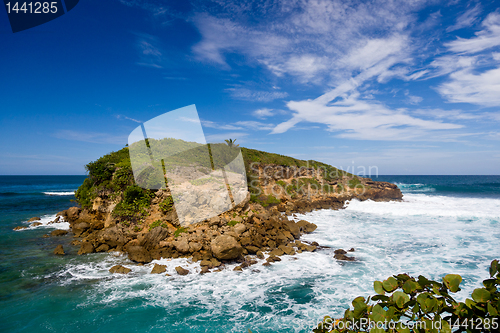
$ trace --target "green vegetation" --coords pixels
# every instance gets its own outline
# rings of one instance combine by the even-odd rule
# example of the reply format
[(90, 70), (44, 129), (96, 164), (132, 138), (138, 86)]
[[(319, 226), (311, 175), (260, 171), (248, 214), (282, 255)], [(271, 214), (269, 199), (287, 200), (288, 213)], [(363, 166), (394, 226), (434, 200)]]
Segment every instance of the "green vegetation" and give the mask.
[(174, 205), (174, 201), (172, 196), (168, 196), (167, 198), (162, 201), (159, 205), (160, 210), (164, 213), (166, 213), (172, 210)]
[(174, 233), (174, 237), (177, 238), (181, 233), (185, 233), (188, 232), (188, 229), (183, 227), (179, 227)]
[(225, 141), (229, 147), (239, 147), (239, 143), (237, 146), (235, 143), (236, 139), (232, 140), (234, 139), (226, 139)]
[[(417, 278), (411, 277), (406, 274), (395, 275), (383, 281), (374, 281), (374, 289), (377, 294), (367, 299), (360, 297), (355, 298), (352, 302), (353, 309), (346, 309), (343, 318), (335, 320), (327, 316), (312, 332), (316, 333), (373, 332), (409, 333), (440, 332), (444, 333), (459, 332), (477, 333), (482, 332), (498, 332), (500, 324), (499, 320), (500, 314), (500, 265), (497, 259), (490, 264), (490, 278), (483, 281), (483, 287), (475, 289), (465, 302), (458, 302), (449, 294), (460, 291), (461, 275), (447, 274), (441, 282), (433, 281), (421, 276)], [(379, 327), (368, 329), (368, 320), (375, 324), (380, 323)], [(411, 330), (407, 322), (416, 323)]]
[(149, 231), (153, 230), (152, 229), (157, 227), (168, 228), (167, 224), (164, 222), (160, 220), (157, 220), (153, 222), (149, 227)]
[(123, 199), (115, 207), (113, 211), (113, 215), (124, 220), (126, 219), (137, 222), (139, 221), (147, 215), (147, 212), (151, 204), (151, 200), (154, 196), (153, 192), (149, 190), (145, 190), (135, 185), (133, 185), (126, 188), (123, 194)]
[[(296, 159), (291, 157), (245, 148), (240, 148), (231, 140), (231, 147), (227, 144), (218, 144), (202, 145), (197, 143), (167, 138), (162, 140), (148, 139), (152, 151), (154, 156), (165, 156), (169, 155), (169, 159), (164, 161), (166, 170), (176, 165), (197, 165), (200, 172), (207, 173), (214, 167), (219, 168), (233, 160), (241, 152), (245, 163), (248, 185), (254, 202), (261, 202), (265, 206), (280, 202), (274, 197), (262, 199), (257, 198), (263, 193), (258, 178), (257, 168), (251, 163), (270, 164), (293, 167), (309, 167), (324, 170), (324, 176), (326, 180), (337, 179), (342, 176), (353, 176), (329, 165), (312, 160), (308, 161)], [(88, 177), (78, 189), (75, 194), (76, 200), (83, 208), (91, 208), (93, 200), (98, 196), (106, 199), (119, 201), (113, 213), (124, 221), (128, 219), (133, 223), (146, 215), (150, 205), (151, 199), (154, 195), (153, 191), (141, 189), (135, 185), (129, 154), (129, 148), (139, 159), (139, 165), (143, 159), (144, 166), (151, 162), (148, 152), (134, 150), (136, 146), (132, 145), (106, 155), (86, 165)], [(277, 183), (286, 188), (289, 195), (296, 197), (300, 187), (309, 184), (313, 187), (326, 189), (328, 185), (321, 185), (316, 179), (302, 178), (289, 186), (281, 180)], [(150, 174), (156, 172), (153, 168), (145, 168), (138, 177), (147, 179)], [(161, 211), (166, 212), (172, 210), (172, 204), (169, 200), (160, 204)], [(193, 185), (201, 185), (213, 180), (210, 178), (202, 179), (192, 181)], [(127, 199), (132, 193), (126, 191), (134, 191), (136, 197), (131, 200)], [(157, 177), (151, 177), (154, 181), (158, 181)], [(212, 158), (207, 157), (210, 150)], [(231, 170), (239, 172), (244, 170)]]
[(277, 204), (281, 203), (281, 200), (277, 198), (272, 195), (267, 195), (269, 196), (263, 195), (259, 196), (253, 195), (251, 195), (250, 200), (252, 202), (260, 204), (264, 207), (268, 207), (270, 205)]
[(240, 222), (238, 221), (232, 220), (226, 224), (229, 226), (234, 226)]
[(359, 185), (364, 186), (360, 184), (362, 183), (361, 182), (358, 177), (354, 177), (348, 181), (348, 185), (350, 188), (354, 188), (358, 185)]

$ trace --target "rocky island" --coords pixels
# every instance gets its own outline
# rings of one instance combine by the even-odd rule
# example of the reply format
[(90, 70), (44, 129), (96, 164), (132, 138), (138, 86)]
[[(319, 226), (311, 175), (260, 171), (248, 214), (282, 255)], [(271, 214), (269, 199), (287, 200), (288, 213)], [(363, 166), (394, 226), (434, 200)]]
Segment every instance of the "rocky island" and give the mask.
[[(256, 263), (256, 258), (264, 259), (267, 253), (266, 265), (279, 260), (281, 255), (291, 255), (305, 251), (315, 251), (320, 245), (315, 242), (309, 243), (300, 240), (301, 234), (313, 232), (317, 226), (304, 220), (296, 221), (290, 217), (295, 213), (303, 213), (318, 209), (342, 209), (348, 201), (353, 199), (381, 201), (402, 200), (402, 194), (395, 184), (375, 181), (348, 173), (323, 163), (311, 160), (307, 161), (251, 149), (240, 148), (245, 165), (248, 188), (247, 197), (230, 210), (192, 225), (181, 225), (175, 209), (174, 201), (170, 189), (147, 190), (135, 185), (129, 154), (129, 147), (104, 156), (86, 166), (88, 177), (76, 192), (76, 197), (79, 207), (72, 207), (57, 214), (68, 222), (75, 239), (71, 244), (80, 247), (78, 254), (118, 251), (128, 254), (129, 259), (139, 264), (146, 264), (155, 259), (189, 257), (195, 262), (199, 262), (203, 273), (222, 269), (225, 263), (232, 262), (241, 263), (234, 270), (242, 270)], [(130, 269), (122, 267), (113, 267), (110, 271), (117, 273), (128, 273)], [(345, 251), (337, 251), (336, 258), (342, 260), (350, 260)], [(160, 265), (155, 265), (152, 273), (160, 273), (166, 270)], [(190, 181), (195, 186), (207, 186), (208, 182)], [(177, 273), (183, 275), (190, 272), (178, 266)], [(196, 198), (192, 200), (206, 200), (206, 198)]]

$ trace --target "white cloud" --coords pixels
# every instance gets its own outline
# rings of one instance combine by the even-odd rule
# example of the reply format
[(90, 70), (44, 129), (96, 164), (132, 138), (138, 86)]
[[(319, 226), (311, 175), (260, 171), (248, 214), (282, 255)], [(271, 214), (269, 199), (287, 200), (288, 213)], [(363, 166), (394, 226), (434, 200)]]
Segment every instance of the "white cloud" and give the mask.
[(136, 34), (137, 38), (137, 47), (140, 53), (140, 60), (136, 63), (141, 66), (156, 68), (161, 69), (163, 68), (164, 57), (160, 45), (161, 44), (157, 37), (151, 35), (145, 34)]
[(262, 108), (252, 112), (253, 115), (258, 118), (263, 119), (270, 117), (274, 115), (273, 109), (263, 108)]
[(230, 92), (232, 97), (236, 99), (261, 102), (269, 102), (276, 99), (281, 99), (287, 97), (288, 93), (284, 92), (272, 91), (258, 91), (252, 90), (245, 88), (228, 88), (227, 91)]
[(458, 53), (477, 53), (500, 45), (500, 15), (497, 11), (493, 13), (490, 13), (482, 23), (484, 29), (478, 32), (475, 37), (469, 39), (459, 38), (456, 40), (445, 44), (450, 51)]
[(500, 68), (489, 70), (479, 74), (475, 74), (468, 70), (458, 71), (450, 75), (450, 80), (439, 86), (437, 90), (441, 94), (451, 102), (456, 103), (468, 103), (480, 105), (488, 107), (500, 105)]
[(466, 28), (471, 26), (478, 20), (478, 16), (480, 15), (482, 11), (481, 6), (482, 5), (478, 4), (473, 8), (471, 8), (458, 17), (455, 24), (451, 26), (450, 26), (445, 30), (448, 32), (454, 31), (459, 29)]
[(430, 131), (458, 129), (464, 126), (437, 121), (425, 120), (411, 116), (404, 110), (393, 110), (388, 108), (380, 103), (359, 99), (359, 94), (355, 91), (341, 95), (339, 100), (333, 103), (325, 101), (324, 95), (315, 100), (291, 101), (287, 105), (295, 114), (289, 121), (282, 123), (275, 127), (272, 133), (283, 133), (302, 121), (325, 124), (331, 132), (336, 132), (338, 137), (344, 138), (366, 140), (429, 140)]

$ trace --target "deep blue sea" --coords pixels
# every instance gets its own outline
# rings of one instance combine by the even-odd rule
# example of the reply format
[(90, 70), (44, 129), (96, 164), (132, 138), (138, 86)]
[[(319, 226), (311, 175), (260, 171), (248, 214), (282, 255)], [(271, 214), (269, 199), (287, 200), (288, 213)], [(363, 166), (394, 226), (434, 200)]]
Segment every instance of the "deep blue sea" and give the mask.
[[(492, 260), (500, 257), (500, 176), (382, 176), (373, 179), (396, 183), (404, 193), (404, 202), (351, 201), (343, 211), (323, 210), (296, 216), (317, 224), (319, 229), (303, 238), (331, 247), (317, 252), (282, 257), (282, 261), (269, 267), (255, 265), (241, 273), (232, 271), (233, 266), (219, 273), (179, 275), (174, 273), (174, 266), (184, 266), (194, 273), (199, 271), (199, 266), (186, 259), (160, 260), (144, 266), (134, 265), (124, 256), (113, 253), (105, 253), (77, 256), (77, 248), (70, 246), (72, 235), (47, 238), (41, 237), (56, 228), (69, 228), (67, 223), (49, 224), (57, 212), (74, 205), (72, 192), (83, 182), (84, 176), (0, 176), (0, 332), (247, 332), (250, 328), (254, 333), (279, 332), (308, 332), (326, 315), (340, 316), (349, 302), (357, 296), (371, 295), (373, 282), (397, 273), (422, 274), (438, 280), (447, 273), (459, 273), (465, 279), (457, 298), (462, 300), (488, 276), (487, 267)], [(356, 262), (340, 263), (333, 259), (333, 249), (355, 247)], [(40, 215), (43, 226), (13, 232), (14, 227), (27, 224), (27, 219)], [(107, 269), (118, 263), (130, 267), (133, 272), (127, 275), (111, 275)], [(166, 264), (171, 276), (148, 274), (155, 262)], [(51, 251), (60, 243), (68, 254), (63, 257), (54, 256)]]

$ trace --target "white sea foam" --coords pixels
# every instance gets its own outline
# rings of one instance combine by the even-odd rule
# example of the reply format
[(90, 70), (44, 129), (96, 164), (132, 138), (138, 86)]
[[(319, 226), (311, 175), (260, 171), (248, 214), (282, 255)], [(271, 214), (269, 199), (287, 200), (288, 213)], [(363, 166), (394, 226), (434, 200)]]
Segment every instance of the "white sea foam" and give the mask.
[[(306, 240), (315, 241), (332, 248), (289, 256), (283, 256), (281, 261), (267, 268), (261, 265), (263, 260), (240, 273), (233, 271), (235, 264), (226, 266), (225, 271), (199, 275), (200, 265), (187, 259), (163, 259), (141, 267), (131, 263), (126, 257), (109, 254), (96, 254), (74, 258), (66, 267), (56, 274), (62, 284), (68, 285), (96, 279), (92, 293), (88, 297), (89, 307), (97, 302), (110, 305), (120, 302), (140, 300), (147, 305), (163, 308), (173, 316), (189, 306), (193, 312), (176, 318), (166, 317), (165, 321), (193, 331), (205, 331), (210, 322), (218, 322), (216, 331), (241, 332), (249, 328), (253, 331), (307, 332), (325, 315), (340, 316), (354, 297), (373, 294), (373, 281), (384, 279), (393, 274), (406, 272), (413, 275), (422, 274), (438, 280), (447, 273), (458, 273), (464, 277), (463, 289), (456, 298), (463, 299), (488, 276), (486, 268), (491, 260), (500, 256), (497, 245), (500, 239), (498, 209), (500, 204), (499, 200), (454, 198), (414, 194), (405, 196), (405, 202), (380, 203), (352, 201), (344, 211), (323, 210), (296, 216), (317, 224), (318, 228), (314, 233), (302, 237)], [(333, 259), (333, 250), (339, 248), (347, 249), (355, 247), (356, 262), (339, 262)], [(111, 274), (107, 270), (117, 263), (133, 269), (129, 275)], [(155, 263), (166, 264), (168, 274), (149, 274)], [(192, 273), (180, 277), (175, 271), (176, 266), (186, 267)]]
[[(24, 221), (25, 224), (28, 224), (27, 229), (22, 229), (18, 231), (20, 231), (31, 230), (39, 228), (49, 228), (56, 229), (69, 230), (70, 226), (69, 222), (65, 221), (63, 217), (59, 217), (61, 218), (55, 223), (53, 223), (57, 218), (56, 214), (48, 214), (50, 215), (45, 215), (40, 217), (41, 219), (36, 221), (28, 222), (29, 221)], [(36, 222), (42, 223), (40, 224), (42, 225), (34, 226), (31, 225)]]
[(44, 194), (54, 196), (68, 196), (73, 195), (76, 193), (73, 191), (69, 192), (43, 192)]

